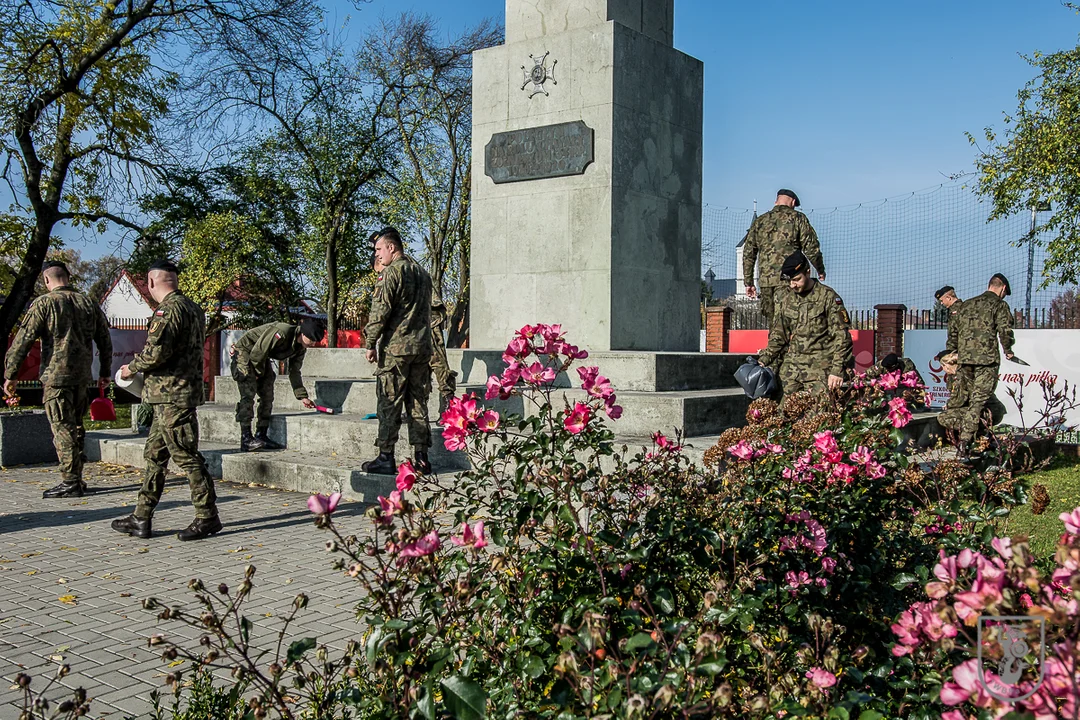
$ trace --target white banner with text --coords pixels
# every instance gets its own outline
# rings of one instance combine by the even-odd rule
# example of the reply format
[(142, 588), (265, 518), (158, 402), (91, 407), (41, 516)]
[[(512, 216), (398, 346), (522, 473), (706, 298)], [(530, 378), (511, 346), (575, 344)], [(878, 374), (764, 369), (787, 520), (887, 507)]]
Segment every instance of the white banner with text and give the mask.
[[(1002, 359), (996, 395), (1006, 407), (1007, 413), (1003, 422), (1015, 426), (1033, 426), (1039, 419), (1039, 410), (1045, 407), (1041, 383), (1050, 382), (1059, 390), (1080, 388), (1080, 330), (1023, 330), (1014, 330), (1016, 340), (1013, 350), (1016, 356), (1027, 362), (1030, 366), (1024, 366)], [(904, 354), (914, 362), (927, 385), (930, 408), (943, 408), (949, 396), (941, 364), (933, 358), (946, 346), (947, 330), (909, 330), (904, 332)], [(1080, 407), (1066, 416), (1066, 424), (1070, 427), (1080, 426)], [(1022, 413), (1018, 410), (1017, 403), (1009, 394), (1010, 388), (1022, 395), (1024, 408)]]

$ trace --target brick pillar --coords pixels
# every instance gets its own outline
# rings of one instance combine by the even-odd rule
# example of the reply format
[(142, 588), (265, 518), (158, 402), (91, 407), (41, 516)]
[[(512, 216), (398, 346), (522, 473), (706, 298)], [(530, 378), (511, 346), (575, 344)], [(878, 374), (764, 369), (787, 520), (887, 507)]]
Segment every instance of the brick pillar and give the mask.
[(706, 312), (705, 326), (706, 332), (706, 352), (728, 352), (729, 344), (728, 334), (732, 323), (732, 309), (728, 307), (707, 307)]
[(903, 356), (903, 337), (905, 322), (906, 306), (901, 304), (884, 304), (875, 306), (877, 317), (877, 328), (875, 334), (875, 361), (879, 361), (891, 352), (899, 356)]

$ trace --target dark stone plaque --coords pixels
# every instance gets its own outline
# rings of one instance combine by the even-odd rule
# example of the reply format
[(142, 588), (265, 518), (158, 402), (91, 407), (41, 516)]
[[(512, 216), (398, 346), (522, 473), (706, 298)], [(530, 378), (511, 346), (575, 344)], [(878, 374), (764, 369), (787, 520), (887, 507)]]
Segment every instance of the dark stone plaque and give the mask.
[(593, 137), (595, 132), (582, 121), (569, 122), (494, 134), (485, 148), (485, 173), (497, 184), (581, 174), (594, 159)]

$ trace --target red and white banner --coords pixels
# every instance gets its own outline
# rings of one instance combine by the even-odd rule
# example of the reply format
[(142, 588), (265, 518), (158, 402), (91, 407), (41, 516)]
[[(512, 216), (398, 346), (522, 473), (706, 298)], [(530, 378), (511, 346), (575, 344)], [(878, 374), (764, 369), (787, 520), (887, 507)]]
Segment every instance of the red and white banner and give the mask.
[[(1071, 396), (1073, 388), (1080, 390), (1080, 330), (1025, 330), (1014, 330), (1016, 340), (1013, 350), (1016, 356), (1028, 362), (1030, 366), (1024, 366), (1002, 359), (999, 371), (999, 382), (996, 394), (1008, 411), (1003, 422), (1017, 427), (1034, 426), (1039, 420), (1039, 410), (1045, 408), (1041, 383), (1050, 381), (1057, 390), (1064, 390), (1067, 385)], [(931, 407), (943, 407), (950, 396), (945, 386), (944, 372), (934, 356), (946, 347), (947, 330), (910, 330), (904, 332), (904, 354), (914, 362), (927, 384)], [(1066, 424), (1071, 427), (1080, 426), (1080, 407), (1066, 416)], [(1019, 394), (1022, 390), (1023, 411), (1019, 411), (1017, 402), (1009, 395), (1010, 388)]]

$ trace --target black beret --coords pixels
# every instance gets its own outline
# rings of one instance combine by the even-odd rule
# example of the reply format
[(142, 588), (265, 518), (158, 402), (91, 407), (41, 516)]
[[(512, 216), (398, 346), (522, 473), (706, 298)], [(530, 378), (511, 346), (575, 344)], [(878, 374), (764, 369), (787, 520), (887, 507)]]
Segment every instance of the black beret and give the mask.
[(305, 317), (300, 322), (299, 329), (302, 334), (314, 342), (321, 342), (326, 334), (326, 323), (322, 319), (309, 317)]
[(894, 353), (890, 353), (882, 359), (880, 364), (885, 369), (891, 371), (901, 366), (900, 358)]
[(42, 272), (44, 272), (50, 269), (57, 268), (61, 269), (65, 274), (70, 276), (70, 273), (65, 263), (58, 261), (54, 260), (52, 261), (48, 261), (43, 265)]
[(152, 271), (157, 270), (175, 274), (179, 272), (178, 266), (171, 261), (163, 258), (156, 261), (151, 264), (147, 270)]
[(1004, 284), (1005, 290), (1005, 296), (1011, 295), (1011, 288), (1008, 280), (1002, 273), (996, 273), (992, 276), (991, 281), (997, 280)]
[(946, 293), (951, 292), (955, 292), (954, 286), (945, 285), (933, 294), (936, 300), (940, 300)]
[(786, 196), (792, 198), (794, 201), (794, 206), (799, 207), (801, 203), (798, 197), (795, 192), (789, 189), (781, 189), (777, 191), (777, 196)]
[(785, 280), (789, 280), (794, 276), (801, 273), (809, 272), (810, 267), (809, 263), (804, 255), (801, 251), (796, 251), (787, 257), (782, 265), (781, 274), (781, 279)]

